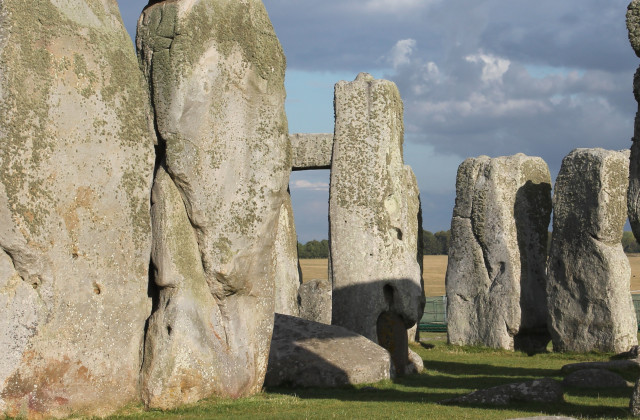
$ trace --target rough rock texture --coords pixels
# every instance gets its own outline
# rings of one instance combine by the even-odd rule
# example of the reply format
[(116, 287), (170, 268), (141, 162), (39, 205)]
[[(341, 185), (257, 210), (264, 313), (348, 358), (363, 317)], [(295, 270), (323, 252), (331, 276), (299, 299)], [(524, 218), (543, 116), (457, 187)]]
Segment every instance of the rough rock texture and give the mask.
[(518, 155), (491, 159), (485, 156), (465, 160), (458, 169), (456, 188), (456, 201), (451, 224), (451, 241), (446, 279), (448, 328), (448, 341), (456, 345), (483, 345), (497, 348), (525, 350), (529, 352), (543, 350), (550, 339), (546, 332), (545, 275), (547, 232), (551, 209), (551, 181), (546, 163), (541, 158)]
[[(360, 73), (354, 82), (338, 82), (335, 87), (335, 111), (336, 119), (330, 191), (330, 271), (333, 287), (333, 312), (332, 323), (363, 335), (375, 342), (379, 342), (377, 330), (379, 317), (386, 312), (397, 315), (404, 326), (404, 344), (407, 340), (406, 329), (412, 327), (421, 318), (424, 299), (421, 272), (417, 257), (419, 202), (417, 183), (411, 169), (403, 164), (402, 146), (403, 140), (403, 105), (395, 84), (384, 80), (375, 80), (368, 74)], [(401, 373), (404, 367), (396, 366)], [(405, 356), (408, 351), (405, 343)]]
[(333, 387), (356, 384), (377, 382), (386, 379), (390, 379), (390, 359), (387, 351), (364, 337), (338, 326), (332, 326), (276, 313), (274, 330), (265, 385), (270, 386), (315, 387)]
[(548, 378), (544, 378), (527, 382), (503, 385), (476, 391), (466, 395), (440, 402), (443, 404), (466, 403), (473, 404), (506, 405), (515, 402), (542, 402), (547, 403), (563, 401), (563, 391), (560, 383), (555, 380)]
[(64, 416), (73, 413), (104, 415), (139, 397), (138, 378), (145, 321), (152, 307), (147, 291), (151, 233), (149, 215), (149, 196), (154, 162), (152, 134), (149, 130), (147, 95), (131, 44), (114, 1), (4, 0), (0, 4), (0, 229), (0, 413), (12, 416)]
[(275, 312), (282, 314), (296, 316), (300, 316), (300, 303), (298, 297), (299, 289), (302, 279), (297, 250), (297, 236), (294, 222), (293, 211), (290, 199), (287, 199), (282, 205), (278, 225), (274, 249), (275, 267)]
[(636, 383), (633, 390), (632, 396), (630, 400), (630, 404), (629, 406), (631, 413), (634, 417), (640, 417), (640, 378)]
[(585, 369), (576, 371), (566, 376), (562, 381), (562, 385), (580, 388), (626, 388), (628, 385), (627, 381), (619, 375), (608, 370), (602, 369)]
[(334, 135), (331, 133), (308, 133), (302, 134), (299, 133), (295, 134), (291, 134), (290, 138), (292, 150), (292, 170), (327, 169), (331, 169), (331, 163)]
[(548, 281), (547, 288), (549, 311), (549, 326), (555, 351), (587, 352), (594, 350), (610, 352), (622, 352), (637, 344), (637, 326), (635, 313), (630, 293), (630, 266), (621, 244), (624, 224), (627, 218), (628, 154), (600, 149), (576, 149), (564, 158), (554, 191), (554, 209), (553, 234), (548, 265)]
[[(165, 157), (161, 163), (180, 193), (191, 228), (180, 233), (180, 239), (195, 236), (199, 257), (195, 262), (181, 254), (175, 256), (181, 270), (195, 269), (194, 278), (184, 285), (196, 284), (201, 268), (212, 300), (202, 305), (209, 307), (201, 319), (190, 319), (195, 328), (183, 330), (183, 343), (166, 341), (149, 329), (148, 341), (173, 348), (157, 349), (144, 360), (143, 378), (145, 402), (149, 407), (166, 407), (190, 400), (192, 394), (205, 395), (211, 386), (217, 394), (235, 397), (257, 392), (262, 388), (273, 325), (276, 266), (276, 240), (282, 209), (289, 199), (287, 187), (291, 165), (290, 146), (284, 106), (284, 80), (285, 58), (263, 4), (258, 0), (151, 1), (139, 21), (137, 42), (141, 64), (151, 86), (159, 148)], [(178, 366), (185, 347), (197, 354), (211, 353), (207, 359), (193, 359), (185, 369), (192, 369), (196, 360), (206, 361), (197, 369), (223, 379), (210, 384), (195, 373), (175, 388), (180, 370), (158, 368), (162, 366)], [(195, 302), (187, 300), (199, 294), (195, 289), (182, 295), (186, 298), (175, 306), (155, 306), (154, 318), (170, 317), (169, 310), (192, 312)], [(198, 336), (212, 327), (220, 336), (202, 343)], [(158, 284), (161, 289), (175, 286)], [(224, 344), (219, 350), (217, 339)]]
[(634, 51), (639, 58), (640, 56), (640, 0), (632, 0), (628, 6), (626, 17), (626, 22), (628, 33), (629, 40)]
[(564, 365), (561, 369), (562, 374), (567, 374), (581, 370), (588, 369), (604, 369), (619, 372), (628, 372), (632, 374), (640, 375), (640, 360), (636, 359), (629, 360), (616, 360), (604, 362), (587, 362), (575, 363)]
[(298, 289), (300, 317), (308, 320), (326, 324), (331, 324), (332, 308), (332, 287), (328, 280), (314, 279), (305, 281)]
[(408, 358), (409, 364), (408, 362), (407, 368), (405, 372), (406, 374), (421, 373), (424, 369), (424, 362), (420, 355), (410, 349), (408, 353)]
[[(636, 115), (632, 140), (631, 153), (629, 167), (629, 175), (628, 198), (627, 204), (629, 221), (635, 237), (640, 239), (640, 113), (639, 111)], [(636, 54), (640, 56), (640, 1), (634, 0), (628, 5), (627, 20), (627, 26), (630, 43)], [(640, 66), (634, 75), (633, 84), (633, 88), (634, 96), (639, 105), (640, 110)]]

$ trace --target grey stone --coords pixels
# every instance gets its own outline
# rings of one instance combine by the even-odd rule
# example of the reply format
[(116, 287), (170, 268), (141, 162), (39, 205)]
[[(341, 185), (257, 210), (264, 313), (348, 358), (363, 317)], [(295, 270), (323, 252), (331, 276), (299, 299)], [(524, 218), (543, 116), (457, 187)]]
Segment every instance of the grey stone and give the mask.
[(455, 345), (481, 345), (497, 348), (512, 349), (516, 348), (530, 352), (544, 350), (549, 340), (546, 330), (545, 273), (547, 230), (551, 211), (550, 176), (546, 163), (540, 158), (517, 155), (492, 159), (485, 156), (465, 160), (458, 169), (456, 188), (456, 201), (451, 224), (451, 243), (446, 277), (448, 341)]
[(151, 242), (149, 199), (154, 162), (152, 134), (149, 130), (149, 105), (143, 77), (115, 2), (94, 0), (25, 2), (21, 0), (0, 1), (0, 235), (0, 414), (23, 417), (65, 417), (72, 413), (104, 416), (139, 398), (138, 380), (145, 321), (152, 308), (147, 294), (149, 257)]
[(331, 169), (331, 163), (334, 133), (297, 133), (290, 135), (291, 146), (292, 150), (292, 170), (327, 169)]
[[(420, 267), (417, 256), (419, 205), (419, 194), (415, 177), (410, 167), (404, 165), (402, 152), (403, 134), (403, 105), (396, 85), (361, 72), (354, 82), (338, 82), (335, 87), (335, 109), (336, 121), (332, 163), (330, 194), (330, 271), (333, 287), (333, 323), (363, 335), (377, 343), (382, 343), (379, 334), (379, 321), (383, 315), (396, 318), (399, 322), (385, 323), (393, 329), (385, 332), (388, 343), (396, 343), (392, 353), (400, 356), (393, 363), (407, 363), (407, 331), (421, 318), (424, 304), (424, 294)], [(403, 366), (396, 366), (398, 372), (405, 371)], [(402, 334), (397, 334), (396, 328), (402, 328)]]
[[(237, 397), (259, 392), (263, 385), (273, 325), (276, 267), (276, 239), (283, 205), (290, 199), (287, 190), (291, 164), (290, 144), (284, 106), (285, 96), (284, 83), (285, 57), (262, 2), (258, 0), (220, 0), (168, 1), (150, 3), (139, 20), (137, 43), (141, 65), (151, 87), (159, 144), (165, 158), (162, 164), (180, 193), (191, 226), (190, 233), (195, 236), (206, 283), (220, 313), (210, 320), (215, 327), (220, 326), (224, 352), (214, 347), (200, 349), (196, 331), (183, 331), (186, 342), (180, 345), (213, 354), (202, 370), (213, 369), (224, 374), (225, 379), (215, 384), (216, 393), (223, 396)], [(179, 403), (180, 397), (174, 398), (171, 386), (159, 390), (145, 389), (143, 393), (148, 407), (164, 407)], [(172, 384), (175, 370), (164, 370), (165, 378), (154, 383)], [(180, 352), (171, 355), (178, 364)], [(145, 360), (145, 366), (154, 364), (154, 360)], [(186, 394), (189, 383), (182, 388)]]
[[(630, 151), (629, 174), (629, 183), (627, 197), (627, 204), (628, 216), (631, 227), (635, 237), (640, 239), (640, 140), (640, 112), (637, 111), (634, 126), (634, 134), (632, 138), (632, 143)], [(633, 90), (636, 103), (640, 103), (640, 66), (636, 71), (633, 81)]]
[(390, 378), (390, 359), (387, 351), (364, 337), (338, 326), (327, 325), (276, 313), (274, 330), (265, 385), (270, 386), (310, 387), (331, 387), (376, 382)]
[(520, 418), (509, 419), (512, 420), (576, 420), (576, 419), (572, 417), (554, 416), (538, 416), (534, 417)]
[(640, 0), (632, 0), (628, 6), (626, 17), (626, 23), (628, 31), (628, 35), (630, 43), (637, 56), (640, 57)]
[(622, 352), (637, 344), (637, 322), (630, 292), (630, 264), (620, 244), (627, 215), (628, 157), (627, 153), (598, 149), (576, 149), (564, 158), (554, 191), (554, 213), (552, 242), (548, 264), (548, 279), (547, 290), (550, 319), (549, 326), (555, 351), (588, 352), (594, 350), (609, 352)]
[(405, 372), (407, 374), (421, 373), (424, 369), (424, 362), (422, 358), (415, 352), (409, 348), (408, 357), (408, 363)]
[(604, 369), (619, 372), (628, 372), (632, 374), (640, 374), (640, 360), (636, 359), (630, 359), (628, 360), (617, 360), (602, 362), (588, 362), (574, 363), (565, 365), (561, 368), (561, 372), (566, 375), (567, 374), (581, 370), (588, 369)]
[(285, 200), (281, 207), (274, 249), (275, 271), (275, 312), (282, 314), (296, 316), (300, 316), (300, 303), (298, 299), (299, 288), (301, 285), (301, 271), (299, 264), (297, 250), (297, 236), (294, 222), (293, 211), (290, 200)]
[(634, 417), (640, 417), (640, 378), (636, 383), (633, 390), (632, 396), (630, 400), (630, 404), (629, 406), (631, 413)]
[(626, 380), (617, 374), (605, 369), (582, 369), (574, 372), (566, 376), (562, 381), (562, 385), (579, 388), (625, 388), (629, 385)]
[(461, 403), (476, 404), (499, 405), (505, 405), (516, 402), (536, 402), (549, 403), (563, 401), (563, 391), (559, 382), (549, 378), (543, 378), (527, 382), (502, 385), (482, 390), (475, 391), (466, 395), (443, 401), (440, 404), (450, 404)]
[(332, 306), (332, 290), (331, 285), (328, 280), (320, 279), (312, 279), (304, 282), (299, 288), (298, 293), (300, 301), (299, 303), (300, 317), (304, 319), (326, 324), (331, 324)]

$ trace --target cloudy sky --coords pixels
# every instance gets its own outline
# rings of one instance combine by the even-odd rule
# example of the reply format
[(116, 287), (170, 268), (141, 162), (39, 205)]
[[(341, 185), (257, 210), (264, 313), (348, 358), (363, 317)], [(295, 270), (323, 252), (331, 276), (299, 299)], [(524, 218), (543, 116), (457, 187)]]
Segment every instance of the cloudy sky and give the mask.
[[(629, 46), (625, 24), (626, 0), (393, 0), (263, 0), (287, 57), (287, 110), (290, 132), (333, 132), (333, 85), (340, 80), (353, 80), (361, 70), (394, 81), (398, 86), (405, 104), (405, 162), (412, 166), (418, 178), (423, 206), (423, 228), (433, 231), (448, 229), (455, 196), (455, 177), (458, 165), (466, 158), (481, 155), (498, 156), (522, 153), (543, 158), (548, 164), (553, 178), (558, 174), (562, 158), (576, 147), (629, 148), (633, 129), (633, 119), (637, 108), (632, 91), (633, 74), (640, 61)], [(328, 171), (295, 172), (290, 182), (299, 241), (327, 238)], [(118, 0), (127, 29), (133, 34), (137, 17), (147, 1)]]

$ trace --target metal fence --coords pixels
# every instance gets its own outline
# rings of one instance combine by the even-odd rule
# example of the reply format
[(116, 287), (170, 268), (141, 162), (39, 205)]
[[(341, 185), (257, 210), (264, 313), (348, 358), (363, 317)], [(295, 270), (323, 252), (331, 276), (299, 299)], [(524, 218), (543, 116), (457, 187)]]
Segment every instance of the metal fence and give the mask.
[[(446, 301), (446, 296), (440, 296), (436, 297), (427, 297), (423, 315), (419, 324), (419, 330), (426, 332), (447, 332), (447, 326)], [(638, 322), (638, 329), (640, 332), (640, 294), (636, 294), (632, 294), (632, 298)]]

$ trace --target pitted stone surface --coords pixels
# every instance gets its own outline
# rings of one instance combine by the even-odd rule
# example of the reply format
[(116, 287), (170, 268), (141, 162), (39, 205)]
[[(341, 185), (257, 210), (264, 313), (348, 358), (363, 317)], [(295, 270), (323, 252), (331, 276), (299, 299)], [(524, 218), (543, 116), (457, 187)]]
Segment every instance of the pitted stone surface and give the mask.
[(393, 312), (401, 318), (405, 329), (413, 326), (421, 318), (424, 301), (421, 272), (417, 256), (419, 196), (416, 180), (411, 169), (403, 164), (403, 106), (396, 85), (386, 80), (374, 80), (372, 76), (361, 72), (354, 82), (338, 82), (335, 87), (335, 109), (336, 121), (331, 174), (330, 201), (331, 275), (333, 287), (333, 324), (342, 326), (377, 342), (377, 322), (383, 312)]
[(294, 221), (294, 217), (290, 199), (283, 201), (279, 219), (274, 249), (275, 269), (275, 312), (282, 314), (296, 316), (300, 316), (300, 303), (298, 298), (299, 290), (301, 286), (301, 271), (299, 265), (297, 250), (297, 236)]
[[(211, 323), (221, 326), (224, 351), (218, 353), (216, 347), (199, 349), (197, 340), (182, 344), (213, 355), (202, 370), (213, 369), (228, 378), (213, 385), (217, 394), (234, 397), (251, 394), (261, 390), (266, 370), (274, 314), (276, 270), (276, 241), (283, 207), (290, 200), (287, 189), (291, 165), (291, 153), (284, 104), (285, 96), (284, 83), (285, 57), (262, 2), (258, 0), (169, 0), (154, 2), (145, 9), (139, 22), (137, 43), (141, 64), (151, 87), (159, 143), (165, 154), (163, 165), (179, 191), (198, 246), (204, 278), (221, 315), (212, 315)], [(173, 389), (168, 386), (161, 390), (145, 389), (146, 403), (149, 407), (164, 406), (164, 401), (171, 401)], [(155, 383), (172, 384), (174, 371), (166, 370), (164, 379)], [(193, 392), (186, 381), (180, 390), (184, 394)], [(183, 331), (186, 338), (196, 332)]]
[(328, 280), (320, 279), (312, 279), (306, 281), (300, 285), (298, 292), (299, 298), (300, 317), (308, 320), (326, 324), (331, 324), (332, 308), (332, 287)]
[(544, 349), (549, 340), (546, 330), (547, 315), (545, 291), (545, 273), (547, 230), (551, 213), (550, 176), (546, 163), (540, 158), (517, 155), (492, 159), (485, 156), (465, 160), (458, 169), (456, 188), (456, 203), (453, 213), (448, 267), (446, 275), (448, 341), (456, 345), (482, 345), (498, 348), (534, 351)]
[(290, 135), (291, 146), (292, 150), (292, 170), (327, 169), (331, 169), (331, 163), (334, 135), (331, 133), (297, 133)]
[(562, 381), (562, 385), (580, 388), (625, 388), (629, 385), (625, 379), (619, 375), (606, 369), (582, 369), (574, 372), (566, 376)]
[(116, 3), (95, 0), (73, 1), (37, 1), (7, 0), (0, 2), (0, 190), (0, 363), (0, 413), (11, 416), (34, 417), (66, 416), (71, 414), (106, 415), (139, 397), (138, 379), (145, 321), (152, 307), (147, 292), (151, 233), (149, 215), (149, 196), (154, 162), (152, 134), (149, 130), (147, 90)]
[(563, 401), (563, 391), (560, 383), (555, 380), (548, 378), (544, 378), (527, 382), (503, 385), (476, 391), (466, 395), (441, 402), (441, 404), (466, 403), (473, 404), (502, 405), (506, 405), (515, 402), (538, 402), (549, 403)]
[(552, 242), (548, 264), (548, 278), (547, 290), (550, 320), (549, 328), (555, 351), (587, 352), (594, 350), (609, 352), (622, 352), (637, 344), (637, 323), (630, 291), (630, 266), (621, 244), (624, 223), (627, 217), (628, 153), (595, 149), (576, 149), (564, 158), (554, 191), (554, 213)]
[(342, 327), (322, 324), (276, 313), (274, 330), (265, 385), (270, 386), (310, 387), (333, 387), (376, 382), (390, 378), (390, 359), (387, 351), (364, 337)]
[(640, 0), (632, 0), (628, 6), (626, 17), (626, 22), (628, 33), (629, 40), (633, 49), (638, 57), (640, 57)]

